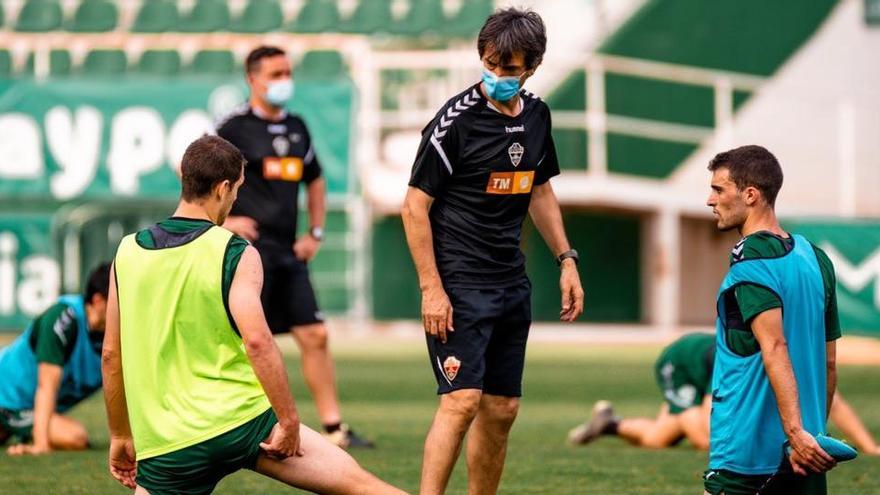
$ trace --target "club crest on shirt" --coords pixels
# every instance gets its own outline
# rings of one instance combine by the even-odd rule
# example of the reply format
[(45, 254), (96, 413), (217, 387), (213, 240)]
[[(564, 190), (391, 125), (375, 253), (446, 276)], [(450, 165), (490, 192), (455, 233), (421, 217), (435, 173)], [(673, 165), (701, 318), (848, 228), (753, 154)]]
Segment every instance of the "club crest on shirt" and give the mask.
[(460, 369), (461, 363), (455, 356), (450, 356), (446, 358), (443, 364), (443, 369), (446, 376), (449, 381), (453, 381), (456, 377)]
[(517, 142), (514, 142), (508, 149), (508, 153), (511, 160), (512, 166), (516, 167), (520, 164), (524, 151), (524, 147)]
[(290, 148), (290, 143), (286, 137), (282, 136), (276, 136), (272, 141), (273, 148), (278, 156), (282, 157), (287, 156), (288, 152)]

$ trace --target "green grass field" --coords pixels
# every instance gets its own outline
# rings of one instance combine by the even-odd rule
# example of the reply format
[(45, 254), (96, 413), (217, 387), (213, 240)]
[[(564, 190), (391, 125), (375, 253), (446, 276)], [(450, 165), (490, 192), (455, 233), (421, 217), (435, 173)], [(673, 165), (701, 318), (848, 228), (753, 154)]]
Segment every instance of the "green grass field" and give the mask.
[[(706, 456), (684, 445), (665, 451), (646, 451), (633, 448), (611, 437), (585, 448), (570, 448), (563, 441), (568, 428), (585, 419), (595, 399), (612, 399), (622, 415), (654, 415), (659, 407), (659, 395), (654, 386), (651, 366), (659, 348), (650, 346), (530, 345), (521, 412), (513, 431), (500, 493), (519, 494), (672, 494), (701, 493)], [(435, 387), (422, 343), (408, 343), (356, 345), (337, 343), (336, 352), (340, 390), (346, 419), (358, 430), (377, 440), (379, 449), (353, 452), (363, 466), (412, 493), (417, 490), (423, 440), (436, 404)], [(74, 410), (73, 416), (87, 424), (95, 447), (86, 453), (61, 453), (38, 458), (13, 458), (0, 453), (0, 494), (80, 493), (85, 494), (126, 493), (106, 472), (106, 448), (108, 443), (102, 399), (99, 394)], [(866, 367), (842, 367), (840, 387), (874, 433), (880, 435), (880, 398), (877, 394), (879, 369)], [(862, 458), (839, 467), (829, 475), (830, 494), (880, 494), (880, 458)], [(240, 472), (222, 481), (216, 493), (274, 494), (291, 492), (288, 487), (250, 472)], [(316, 427), (315, 410), (302, 382), (294, 355), (287, 358), (293, 387), (306, 423)], [(452, 479), (448, 493), (466, 493), (465, 466), (460, 460)]]

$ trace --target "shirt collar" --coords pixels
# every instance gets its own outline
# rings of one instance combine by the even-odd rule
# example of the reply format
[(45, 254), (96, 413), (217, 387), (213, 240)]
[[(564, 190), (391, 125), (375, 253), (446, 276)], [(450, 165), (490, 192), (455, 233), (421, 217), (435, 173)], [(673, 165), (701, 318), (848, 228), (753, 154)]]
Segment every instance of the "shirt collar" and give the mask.
[(257, 107), (251, 106), (251, 110), (255, 116), (263, 120), (271, 122), (279, 122), (287, 117), (288, 113), (286, 109), (282, 109), (280, 116), (277, 120), (273, 120), (262, 110)]

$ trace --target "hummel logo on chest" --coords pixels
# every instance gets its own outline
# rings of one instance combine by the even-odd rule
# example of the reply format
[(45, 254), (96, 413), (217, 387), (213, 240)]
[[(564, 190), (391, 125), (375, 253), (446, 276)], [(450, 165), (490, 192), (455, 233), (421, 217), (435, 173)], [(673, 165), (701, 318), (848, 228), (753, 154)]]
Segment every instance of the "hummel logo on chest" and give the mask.
[(525, 132), (524, 125), (521, 125), (517, 126), (509, 127), (505, 126), (505, 132), (508, 133)]

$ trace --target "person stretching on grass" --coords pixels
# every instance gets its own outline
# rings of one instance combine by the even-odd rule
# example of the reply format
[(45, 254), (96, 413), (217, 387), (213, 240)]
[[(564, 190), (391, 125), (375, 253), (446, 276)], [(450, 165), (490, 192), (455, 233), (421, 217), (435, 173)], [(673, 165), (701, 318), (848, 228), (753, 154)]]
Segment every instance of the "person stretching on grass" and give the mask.
[(216, 136), (203, 136), (188, 146), (181, 164), (182, 194), (173, 217), (125, 238), (120, 243), (112, 269), (103, 357), (105, 395), (111, 439), (108, 466), (113, 477), (139, 494), (210, 493), (222, 478), (240, 469), (250, 469), (287, 484), (317, 493), (352, 494), (357, 493), (396, 494), (403, 493), (362, 469), (352, 457), (300, 422), (280, 352), (274, 341), (260, 303), (263, 274), (259, 254), (247, 242), (221, 227), (243, 181), (243, 155), (230, 143)]

